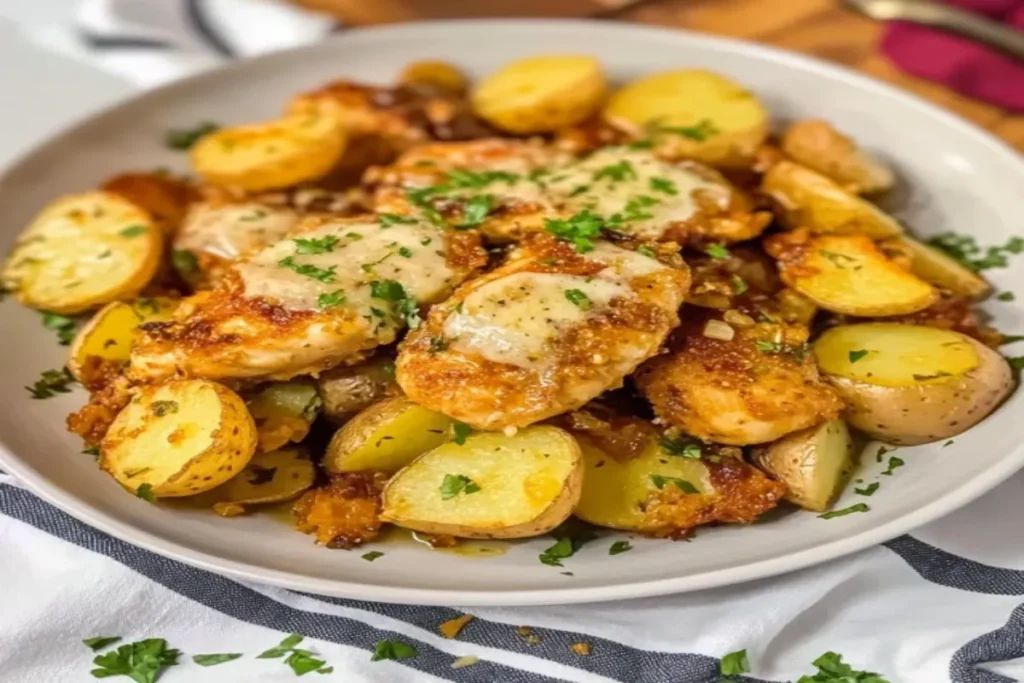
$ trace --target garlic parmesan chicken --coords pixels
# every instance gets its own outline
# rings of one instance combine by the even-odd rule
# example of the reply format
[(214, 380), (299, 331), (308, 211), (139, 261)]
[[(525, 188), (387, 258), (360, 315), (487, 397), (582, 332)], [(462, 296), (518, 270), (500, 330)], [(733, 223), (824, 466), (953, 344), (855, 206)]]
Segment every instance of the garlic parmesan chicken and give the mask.
[(130, 372), (135, 379), (151, 381), (178, 375), (219, 379), (285, 379), (299, 375), (315, 374), (342, 363), (358, 361), (379, 345), (391, 343), (403, 328), (419, 324), (420, 306), (441, 301), (463, 280), (487, 259), (472, 233), (445, 232), (432, 225), (408, 217), (395, 222), (370, 217), (342, 219), (306, 219), (294, 234), (233, 264), (213, 290), (197, 294), (183, 303), (172, 322), (144, 325), (144, 333), (133, 349)]
[(604, 231), (642, 241), (671, 241), (694, 244), (729, 243), (758, 237), (770, 221), (770, 214), (755, 210), (752, 201), (717, 172), (700, 164), (689, 162), (667, 163), (648, 151), (619, 146), (603, 148), (581, 159), (537, 141), (491, 139), (466, 142), (428, 145), (410, 151), (389, 168), (370, 170), (365, 181), (375, 189), (376, 211), (403, 214), (419, 211), (434, 212), (466, 227), (478, 227), (488, 239), (498, 242), (516, 241), (539, 232), (561, 229), (558, 221), (582, 215), (592, 217)]
[(836, 417), (844, 406), (835, 391), (820, 378), (813, 358), (805, 345), (808, 335), (806, 327), (773, 322), (757, 323), (747, 316), (750, 326), (731, 326), (713, 312), (687, 308), (683, 323), (670, 342), (669, 353), (646, 362), (634, 376), (636, 385), (651, 403), (660, 421), (702, 440), (737, 446), (765, 443)]
[(397, 362), (397, 382), (411, 400), (480, 429), (495, 430), (522, 427), (581, 406), (604, 391), (617, 387), (641, 362), (656, 354), (669, 332), (678, 324), (678, 311), (689, 285), (689, 271), (664, 265), (656, 259), (600, 241), (583, 255), (565, 243), (539, 237), (517, 250), (503, 266), (459, 289), (451, 299), (433, 309), (426, 324), (410, 333), (401, 346)]

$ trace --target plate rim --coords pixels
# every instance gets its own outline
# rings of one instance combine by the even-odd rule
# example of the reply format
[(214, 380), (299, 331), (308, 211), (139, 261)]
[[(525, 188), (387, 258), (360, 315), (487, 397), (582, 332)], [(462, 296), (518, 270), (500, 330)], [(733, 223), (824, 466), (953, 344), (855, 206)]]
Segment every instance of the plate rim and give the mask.
[[(310, 577), (225, 558), (191, 548), (139, 529), (91, 506), (72, 495), (65, 496), (60, 488), (19, 458), (6, 444), (0, 442), (0, 465), (35, 495), (88, 525), (128, 543), (188, 565), (236, 579), (327, 596), (405, 604), (485, 606), (528, 606), (610, 601), (679, 593), (750, 582), (813, 566), (878, 545), (950, 513), (983, 495), (1024, 467), (1024, 444), (1008, 452), (998, 463), (970, 481), (914, 511), (862, 532), (788, 555), (750, 563), (746, 565), (692, 575), (601, 586), (500, 590), (461, 590), (403, 587)], [(917, 109), (962, 132), (1019, 168), (1024, 178), (1024, 157), (1003, 141), (977, 125), (922, 98), (852, 69), (774, 47), (681, 29), (583, 19), (470, 19), (417, 22), (353, 29), (311, 44), (233, 62), (119, 99), (65, 125), (4, 165), (0, 185), (44, 148), (57, 144), (80, 128), (127, 104), (173, 92), (257, 64), (284, 58), (334, 42), (375, 40), (407, 32), (469, 30), (475, 27), (525, 29), (540, 26), (585, 32), (597, 29), (626, 34), (652, 34), (719, 50), (724, 50), (808, 71), (861, 90), (868, 89)]]

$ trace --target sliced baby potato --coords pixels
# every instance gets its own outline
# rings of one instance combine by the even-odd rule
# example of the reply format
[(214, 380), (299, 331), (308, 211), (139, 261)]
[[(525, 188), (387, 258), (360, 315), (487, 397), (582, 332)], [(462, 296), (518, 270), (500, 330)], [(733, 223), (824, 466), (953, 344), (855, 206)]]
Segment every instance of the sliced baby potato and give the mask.
[(607, 86), (602, 67), (595, 58), (583, 55), (552, 55), (527, 58), (510, 63), (483, 79), (474, 89), (471, 96), (471, 104), (478, 115), (499, 128), (517, 134), (549, 132), (581, 122), (595, 111), (604, 97)]
[(1004, 358), (978, 341), (957, 332), (930, 327), (892, 323), (866, 323), (835, 327), (826, 331), (812, 346), (821, 371), (839, 392), (847, 406), (844, 416), (849, 425), (876, 439), (897, 445), (915, 445), (949, 438), (969, 429), (987, 416), (1007, 397), (1014, 385), (1012, 371)]
[(781, 141), (781, 149), (795, 161), (833, 180), (848, 191), (859, 194), (868, 194), (880, 192), (890, 189), (894, 182), (894, 174), (889, 167), (858, 147), (854, 141), (837, 130), (830, 124), (821, 120), (802, 120), (794, 123), (785, 132)]
[(70, 348), (68, 367), (75, 379), (83, 382), (83, 369), (90, 363), (89, 358), (96, 358), (116, 363), (128, 363), (131, 347), (139, 332), (138, 326), (147, 322), (160, 322), (170, 320), (181, 300), (167, 297), (139, 298), (131, 302), (112, 302), (97, 312), (77, 334)]
[(410, 63), (403, 68), (399, 76), (399, 83), (403, 85), (425, 85), (434, 87), (453, 93), (464, 93), (468, 86), (466, 77), (462, 71), (449, 62), (430, 60), (424, 60)]
[(323, 176), (338, 162), (344, 150), (346, 138), (341, 106), (331, 98), (300, 98), (294, 101), (287, 114), (279, 120), (222, 129), (201, 138), (190, 150), (190, 160), (195, 171), (210, 184), (243, 189), (251, 192), (288, 187)]
[(219, 486), (243, 469), (255, 453), (257, 441), (256, 427), (241, 398), (225, 386), (206, 380), (190, 379), (140, 387), (128, 405), (118, 414), (101, 444), (100, 466), (126, 488), (140, 496), (171, 497), (191, 496)]
[(311, 382), (291, 381), (267, 385), (254, 395), (247, 398), (247, 407), (257, 426), (259, 448), (261, 452), (275, 451), (290, 443), (302, 441), (308, 434), (311, 426), (319, 414), (322, 404), (316, 388)]
[(789, 286), (829, 311), (862, 317), (889, 316), (913, 313), (928, 307), (937, 299), (938, 293), (931, 285), (895, 264), (865, 235), (812, 235), (804, 229), (774, 236), (765, 241), (766, 251), (777, 259), (781, 278)]
[(400, 392), (395, 381), (395, 370), (394, 359), (382, 356), (358, 365), (339, 367), (321, 374), (316, 380), (318, 390), (323, 400), (323, 408), (326, 419), (341, 425), (357, 413), (392, 395)]
[(392, 472), (399, 470), (416, 458), (448, 440), (454, 420), (440, 413), (424, 408), (401, 396), (396, 396), (372, 405), (358, 414), (337, 431), (329, 444), (323, 463), (326, 470), (333, 473), (352, 472), (371, 469)]
[(806, 509), (819, 512), (827, 510), (841, 491), (854, 465), (854, 445), (846, 424), (840, 418), (812, 428), (791, 434), (769, 445), (754, 449), (753, 456), (755, 464), (786, 485), (786, 500)]
[(642, 448), (629, 453), (612, 450), (608, 439), (602, 442), (585, 435), (577, 435), (585, 463), (582, 494), (574, 514), (583, 520), (599, 526), (633, 531), (660, 537), (684, 537), (694, 527), (714, 522), (749, 523), (777, 504), (786, 488), (778, 482), (773, 481), (738, 457), (714, 455), (714, 462), (704, 456), (696, 442), (689, 448), (680, 448), (671, 441), (652, 439)]
[(744, 87), (718, 74), (704, 70), (674, 70), (650, 75), (631, 82), (612, 95), (603, 111), (604, 119), (614, 126), (637, 136), (654, 136), (658, 153), (674, 158), (691, 158), (716, 166), (749, 166), (768, 133), (768, 114), (762, 103)]
[(884, 239), (900, 235), (904, 231), (897, 221), (869, 202), (849, 192), (829, 178), (799, 164), (789, 161), (781, 161), (771, 167), (762, 179), (762, 191), (776, 200), (782, 211), (782, 222), (789, 228), (805, 227), (816, 233), (863, 234), (874, 239)]
[(910, 257), (912, 273), (924, 280), (953, 293), (971, 298), (977, 298), (991, 291), (991, 285), (978, 275), (937, 249), (904, 235), (895, 240), (902, 251)]
[(293, 447), (255, 454), (242, 471), (225, 483), (206, 494), (217, 501), (213, 506), (214, 511), (221, 516), (229, 517), (245, 514), (247, 506), (280, 502), (294, 499), (314, 484), (315, 468), (308, 455), (300, 448)]
[(3, 284), (23, 305), (64, 314), (80, 313), (116, 300), (132, 297), (145, 287), (157, 272), (163, 247), (163, 234), (145, 211), (116, 194), (95, 191), (63, 197), (45, 207), (20, 236), (4, 267)]
[(568, 433), (554, 426), (528, 427), (511, 436), (500, 433), (478, 433), (469, 436), (463, 444), (452, 442), (439, 446), (411, 463), (396, 474), (384, 489), (381, 519), (412, 530), (468, 538), (515, 538), (541, 535), (556, 527), (568, 517), (579, 499), (583, 474), (583, 464), (579, 446)]

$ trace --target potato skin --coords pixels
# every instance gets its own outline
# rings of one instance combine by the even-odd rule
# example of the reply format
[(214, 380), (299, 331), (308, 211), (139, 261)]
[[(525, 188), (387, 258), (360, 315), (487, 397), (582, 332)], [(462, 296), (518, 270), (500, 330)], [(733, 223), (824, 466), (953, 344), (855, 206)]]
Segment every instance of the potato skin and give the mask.
[(979, 363), (975, 368), (956, 376), (918, 381), (912, 386), (880, 386), (851, 378), (825, 373), (826, 378), (839, 393), (847, 405), (843, 416), (850, 425), (871, 437), (890, 444), (908, 446), (933, 442), (956, 436), (983, 420), (1013, 391), (1014, 381), (1010, 367), (1002, 356), (976, 340), (959, 334), (977, 353)]
[(787, 130), (781, 139), (781, 149), (796, 161), (830, 178), (851, 192), (862, 194), (882, 192), (891, 188), (894, 182), (893, 172), (889, 167), (858, 148), (855, 142), (823, 120), (808, 120), (796, 121)]
[(753, 450), (753, 460), (756, 465), (786, 485), (785, 499), (805, 509), (819, 512), (826, 511), (841, 489), (853, 465), (853, 443), (845, 423), (837, 419), (812, 428), (788, 435), (773, 443)]
[(316, 381), (318, 390), (323, 401), (323, 411), (326, 418), (337, 424), (342, 424), (370, 406), (400, 392), (394, 378), (395, 369), (393, 358), (379, 357), (355, 366), (342, 366), (321, 374)]
[[(575, 439), (561, 429), (546, 426), (526, 428), (511, 436), (495, 433), (471, 435), (463, 445), (445, 445), (420, 457), (393, 477), (384, 491), (381, 519), (415, 531), (463, 538), (492, 539), (523, 538), (541, 535), (556, 527), (570, 516), (579, 499), (582, 490), (584, 466), (581, 450)], [(557, 494), (545, 503), (545, 507), (530, 519), (504, 525), (500, 523), (484, 523), (470, 519), (463, 523), (458, 523), (419, 518), (408, 513), (417, 509), (423, 513), (422, 505), (403, 499), (403, 477), (418, 477), (420, 471), (432, 465), (429, 459), (445, 464), (444, 470), (458, 472), (460, 466), (453, 456), (462, 455), (471, 457), (475, 467), (483, 469), (492, 481), (500, 479), (504, 484), (521, 482), (516, 475), (507, 471), (509, 453), (495, 452), (492, 443), (503, 442), (513, 449), (518, 442), (534, 446), (541, 442), (546, 453), (554, 456), (558, 449), (565, 449), (559, 457), (568, 457), (570, 466)], [(513, 504), (502, 498), (488, 502), (493, 506), (504, 506), (502, 514), (510, 514), (508, 506)], [(526, 486), (528, 475), (523, 477), (520, 485)], [(464, 451), (441, 451), (454, 448), (468, 449)], [(429, 491), (429, 495), (441, 495), (436, 491)], [(413, 488), (420, 489), (425, 479)], [(469, 502), (479, 503), (475, 498)]]
[(290, 447), (270, 452), (258, 453), (251, 459), (244, 469), (228, 481), (207, 494), (218, 501), (213, 505), (214, 512), (225, 517), (233, 517), (247, 512), (246, 506), (291, 500), (313, 485), (316, 474), (315, 465), (301, 448)]
[(494, 125), (511, 133), (522, 134), (549, 132), (581, 122), (594, 112), (605, 95), (607, 86), (604, 74), (598, 61), (591, 57), (578, 55), (553, 55), (532, 57), (511, 62), (478, 83), (471, 94), (471, 103), (479, 116)]
[(162, 385), (151, 385), (140, 388), (132, 400), (117, 416), (101, 444), (100, 467), (130, 491), (137, 492), (141, 485), (148, 484), (154, 497), (177, 497), (194, 495), (211, 489), (229, 480), (249, 462), (256, 450), (257, 436), (255, 425), (241, 398), (225, 386), (206, 380), (175, 380)]

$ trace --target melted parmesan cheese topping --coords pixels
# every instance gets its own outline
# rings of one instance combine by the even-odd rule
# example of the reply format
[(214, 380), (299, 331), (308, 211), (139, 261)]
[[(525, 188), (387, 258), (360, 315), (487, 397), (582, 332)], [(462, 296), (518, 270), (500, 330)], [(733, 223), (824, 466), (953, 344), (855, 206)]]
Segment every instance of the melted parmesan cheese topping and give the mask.
[(595, 276), (520, 272), (486, 283), (469, 294), (445, 322), (442, 332), (450, 348), (495, 362), (531, 369), (540, 369), (552, 363), (552, 344), (570, 329), (607, 312), (615, 299), (632, 299), (636, 297), (628, 282), (631, 278), (665, 269), (657, 260), (601, 242), (587, 257), (609, 265)]
[(456, 280), (456, 275), (447, 265), (445, 239), (440, 230), (424, 222), (398, 223), (386, 228), (379, 223), (367, 221), (329, 223), (278, 242), (235, 266), (244, 284), (246, 297), (260, 297), (292, 310), (348, 310), (363, 318), (373, 327), (400, 327), (394, 298), (374, 294), (375, 283), (387, 285), (392, 281), (401, 285), (405, 295), (421, 303), (433, 303), (446, 296)]
[(232, 260), (243, 254), (278, 241), (294, 228), (299, 219), (297, 212), (288, 208), (267, 206), (254, 202), (219, 206), (213, 205), (199, 205), (192, 209), (186, 219), (176, 240), (175, 247), (210, 254), (226, 260)]

